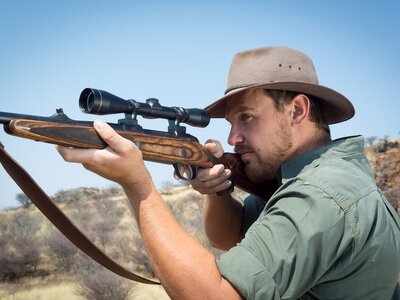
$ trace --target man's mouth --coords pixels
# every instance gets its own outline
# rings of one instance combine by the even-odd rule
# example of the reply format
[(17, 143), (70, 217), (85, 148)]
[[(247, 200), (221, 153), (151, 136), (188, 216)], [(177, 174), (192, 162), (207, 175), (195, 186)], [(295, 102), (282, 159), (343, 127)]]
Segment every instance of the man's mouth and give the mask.
[(241, 159), (244, 160), (247, 158), (248, 158), (253, 155), (253, 152), (242, 152), (241, 154), (240, 152)]
[(245, 160), (254, 154), (254, 151), (248, 147), (241, 147), (237, 146), (236, 148), (235, 146), (235, 152), (239, 154), (242, 160)]

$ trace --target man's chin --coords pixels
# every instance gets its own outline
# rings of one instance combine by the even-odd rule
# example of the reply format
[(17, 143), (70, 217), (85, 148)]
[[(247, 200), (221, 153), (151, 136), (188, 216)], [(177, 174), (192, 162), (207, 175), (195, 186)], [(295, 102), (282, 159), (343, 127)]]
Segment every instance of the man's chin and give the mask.
[(265, 181), (265, 177), (261, 174), (260, 170), (255, 170), (247, 166), (246, 165), (245, 172), (247, 176), (252, 182), (256, 182), (257, 183)]
[(258, 166), (258, 168), (252, 168), (251, 165), (246, 165), (245, 170), (245, 172), (247, 176), (252, 182), (259, 183), (267, 181), (276, 178), (275, 173), (272, 173), (262, 169)]

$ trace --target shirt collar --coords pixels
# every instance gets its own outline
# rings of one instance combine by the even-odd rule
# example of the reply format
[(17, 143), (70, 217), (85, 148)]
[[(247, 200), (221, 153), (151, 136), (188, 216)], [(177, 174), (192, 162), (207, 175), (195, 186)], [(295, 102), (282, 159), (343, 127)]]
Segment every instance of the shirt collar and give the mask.
[(346, 156), (357, 153), (363, 152), (364, 146), (364, 138), (361, 136), (351, 136), (353, 137), (348, 137), (337, 139), (326, 145), (319, 147), (307, 152), (301, 154), (286, 162), (282, 164), (281, 169), (282, 183), (284, 183), (290, 179), (298, 176), (300, 172), (308, 168), (311, 168), (318, 164), (323, 159), (329, 159), (333, 158)]

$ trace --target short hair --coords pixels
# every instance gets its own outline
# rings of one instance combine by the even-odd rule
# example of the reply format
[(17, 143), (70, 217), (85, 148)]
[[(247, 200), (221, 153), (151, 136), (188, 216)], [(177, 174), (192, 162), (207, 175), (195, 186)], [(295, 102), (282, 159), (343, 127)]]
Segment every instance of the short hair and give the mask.
[[(320, 100), (316, 97), (304, 94), (310, 101), (310, 105), (309, 120), (316, 124), (317, 128), (322, 129), (330, 136), (330, 129), (327, 123), (324, 110)], [(290, 103), (295, 96), (299, 94), (298, 92), (287, 91), (283, 90), (270, 90), (264, 89), (265, 94), (269, 96), (273, 99), (275, 107), (278, 111), (283, 111), (284, 106)]]

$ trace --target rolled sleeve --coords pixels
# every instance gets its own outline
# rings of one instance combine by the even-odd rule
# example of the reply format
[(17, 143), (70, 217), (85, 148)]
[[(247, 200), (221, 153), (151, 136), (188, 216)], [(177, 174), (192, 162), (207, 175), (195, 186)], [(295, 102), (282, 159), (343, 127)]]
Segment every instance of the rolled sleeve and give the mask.
[[(244, 297), (247, 299), (280, 299), (280, 298), (277, 288), (273, 279), (263, 264), (259, 260), (243, 247), (238, 246), (233, 248), (228, 252), (220, 256), (217, 260), (217, 264), (223, 277), (227, 279), (240, 293)], [(238, 256), (242, 259), (237, 259)]]

